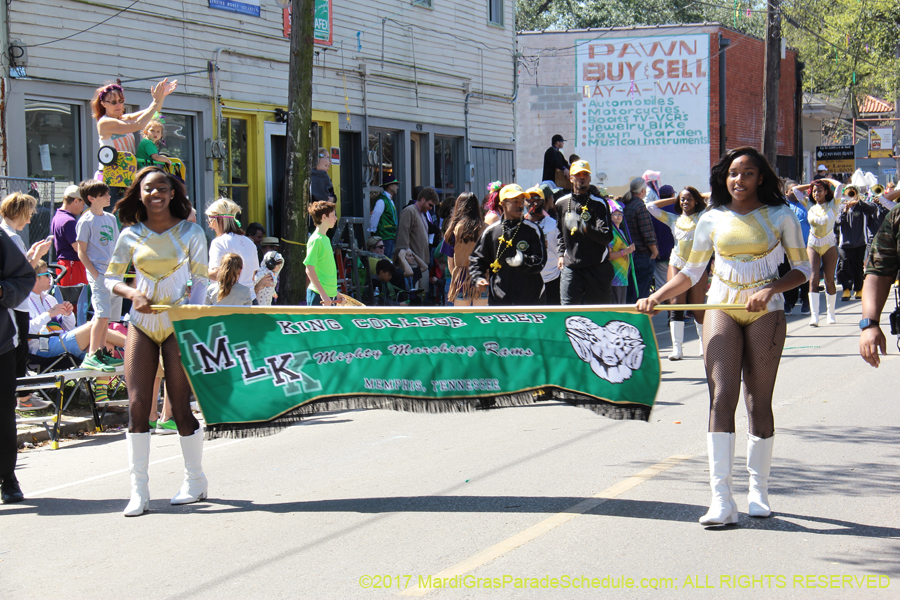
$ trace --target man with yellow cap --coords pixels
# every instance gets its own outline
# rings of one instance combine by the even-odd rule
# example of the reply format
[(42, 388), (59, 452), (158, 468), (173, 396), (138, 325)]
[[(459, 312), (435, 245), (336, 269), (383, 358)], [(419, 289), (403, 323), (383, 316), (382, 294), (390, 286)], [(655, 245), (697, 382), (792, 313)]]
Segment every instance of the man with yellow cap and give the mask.
[(489, 289), (488, 305), (506, 305), (529, 306), (539, 304), (544, 287), (541, 272), (545, 265), (547, 258), (545, 238), (539, 226), (524, 218), (525, 202), (528, 195), (519, 185), (512, 184), (502, 187), (499, 194), (502, 220), (486, 227), (470, 257), (470, 275), (480, 291)]
[(563, 305), (587, 304), (608, 304), (612, 302), (612, 280), (615, 272), (608, 258), (608, 245), (613, 238), (609, 207), (605, 200), (591, 193), (591, 170), (588, 161), (581, 160), (571, 164), (570, 175), (574, 190), (556, 201), (556, 207), (559, 238), (560, 296)]

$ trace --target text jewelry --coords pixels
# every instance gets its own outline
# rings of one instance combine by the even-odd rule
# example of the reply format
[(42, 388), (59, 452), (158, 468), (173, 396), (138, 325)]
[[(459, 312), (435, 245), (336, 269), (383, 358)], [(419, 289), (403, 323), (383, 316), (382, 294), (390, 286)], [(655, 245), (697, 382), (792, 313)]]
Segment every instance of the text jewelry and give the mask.
[(497, 273), (502, 266), (499, 260), (504, 250), (512, 246), (516, 235), (522, 223), (521, 219), (507, 240), (506, 236), (510, 231), (505, 226), (505, 221), (503, 227), (503, 232), (498, 239), (498, 247), (494, 262), (490, 265), (492, 272)]

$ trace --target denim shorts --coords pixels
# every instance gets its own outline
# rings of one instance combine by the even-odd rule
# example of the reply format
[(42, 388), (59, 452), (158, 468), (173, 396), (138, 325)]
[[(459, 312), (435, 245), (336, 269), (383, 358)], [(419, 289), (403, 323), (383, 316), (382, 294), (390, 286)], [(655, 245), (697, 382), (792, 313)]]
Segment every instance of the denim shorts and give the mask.
[(75, 334), (72, 330), (61, 335), (48, 338), (40, 338), (38, 341), (42, 346), (45, 341), (47, 344), (47, 350), (42, 349), (35, 353), (38, 357), (53, 357), (61, 355), (67, 351), (78, 359), (83, 359), (86, 353), (84, 350), (79, 349)]

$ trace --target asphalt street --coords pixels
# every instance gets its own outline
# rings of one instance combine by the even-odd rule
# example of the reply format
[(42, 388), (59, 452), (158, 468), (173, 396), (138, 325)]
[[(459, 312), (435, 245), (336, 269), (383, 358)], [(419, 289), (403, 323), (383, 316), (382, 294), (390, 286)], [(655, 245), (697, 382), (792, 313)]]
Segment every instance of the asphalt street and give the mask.
[(66, 598), (390, 598), (402, 595), (438, 598), (569, 598), (573, 597), (660, 598), (900, 598), (900, 414), (897, 393), (900, 365), (894, 339), (880, 370), (869, 367), (858, 357), (859, 302), (839, 303), (838, 325), (808, 328), (808, 317), (792, 316), (775, 394), (776, 436), (770, 491), (774, 517), (756, 520), (746, 516), (746, 419), (743, 402), (738, 410), (735, 492), (742, 515), (738, 526), (706, 529), (697, 523), (710, 499), (706, 447), (708, 394), (692, 326), (688, 326), (687, 359), (674, 363), (667, 361), (669, 338), (663, 317), (655, 318), (663, 359), (663, 382), (650, 423), (608, 420), (584, 409), (552, 404), (458, 415), (413, 414), (387, 411), (356, 411), (322, 414), (272, 437), (206, 442), (204, 466), (210, 481), (210, 500), (176, 508), (167, 501), (179, 488), (183, 467), (177, 436), (153, 437), (150, 469), (151, 511), (136, 519), (121, 516), (129, 491), (124, 433), (109, 433), (20, 453), (18, 473), (27, 501), (0, 507), (0, 597), (5, 599)]

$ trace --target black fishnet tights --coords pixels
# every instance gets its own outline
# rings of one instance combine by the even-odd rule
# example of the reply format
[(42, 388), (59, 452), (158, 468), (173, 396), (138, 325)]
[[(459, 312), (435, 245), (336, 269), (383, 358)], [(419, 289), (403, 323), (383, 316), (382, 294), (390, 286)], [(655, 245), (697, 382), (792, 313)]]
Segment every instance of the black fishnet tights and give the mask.
[(149, 417), (153, 403), (156, 399), (154, 383), (161, 351), (166, 384), (172, 413), (180, 436), (190, 436), (200, 427), (190, 408), (190, 386), (183, 368), (177, 343), (174, 334), (166, 338), (161, 347), (133, 325), (129, 330), (126, 342), (125, 375), (129, 398), (129, 433), (149, 433)]
[(774, 386), (786, 335), (786, 320), (783, 311), (772, 312), (743, 327), (721, 310), (706, 311), (704, 327), (704, 359), (708, 381), (710, 397), (709, 432), (735, 432), (735, 413), (738, 405), (742, 378), (745, 403), (747, 408), (750, 434), (760, 438), (770, 438), (774, 433), (774, 418), (772, 408), (772, 399)]

